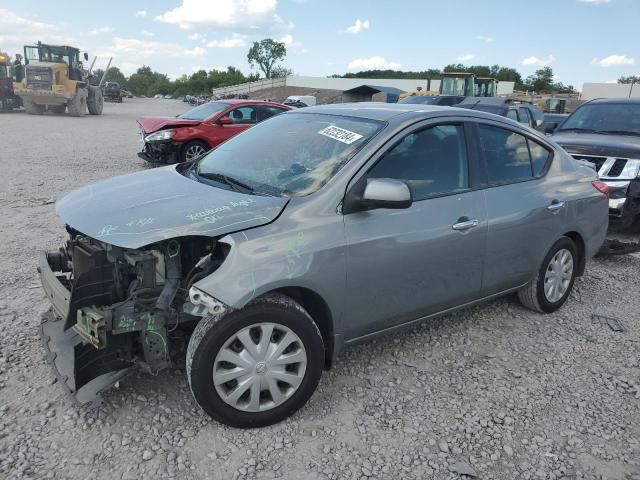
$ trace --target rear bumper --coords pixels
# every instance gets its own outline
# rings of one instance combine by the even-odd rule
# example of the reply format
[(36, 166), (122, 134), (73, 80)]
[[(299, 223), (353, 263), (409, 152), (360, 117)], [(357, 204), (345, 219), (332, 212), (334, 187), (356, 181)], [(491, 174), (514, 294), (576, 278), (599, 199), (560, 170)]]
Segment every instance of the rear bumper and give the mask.
[(112, 348), (98, 350), (79, 335), (68, 320), (71, 294), (52, 269), (55, 255), (41, 252), (38, 269), (43, 288), (52, 305), (50, 309), (43, 314), (40, 329), (40, 336), (46, 352), (46, 357), (58, 381), (75, 402), (82, 404), (98, 404), (102, 401), (99, 394), (130, 373), (133, 363), (122, 360), (121, 352), (128, 347), (123, 343)]

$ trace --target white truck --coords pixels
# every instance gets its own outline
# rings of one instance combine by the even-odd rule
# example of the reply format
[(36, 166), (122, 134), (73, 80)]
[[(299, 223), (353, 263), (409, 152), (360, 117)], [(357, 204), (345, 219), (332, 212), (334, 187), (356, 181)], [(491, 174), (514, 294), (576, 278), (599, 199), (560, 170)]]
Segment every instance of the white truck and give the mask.
[(302, 95), (298, 96), (289, 96), (282, 102), (286, 105), (296, 108), (300, 108), (305, 107), (312, 106), (316, 105), (316, 97), (311, 95)]

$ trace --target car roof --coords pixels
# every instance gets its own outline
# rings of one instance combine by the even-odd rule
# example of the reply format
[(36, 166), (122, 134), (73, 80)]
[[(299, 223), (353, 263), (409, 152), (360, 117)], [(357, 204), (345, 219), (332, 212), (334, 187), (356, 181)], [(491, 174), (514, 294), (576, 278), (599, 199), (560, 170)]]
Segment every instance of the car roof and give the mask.
[(640, 98), (599, 98), (588, 101), (587, 104), (640, 104)]
[[(458, 116), (466, 116), (491, 120), (495, 120), (498, 116), (480, 111), (454, 106), (442, 106), (426, 104), (405, 104), (374, 102), (359, 102), (356, 103), (332, 104), (308, 107), (286, 113), (287, 115), (295, 113), (304, 114), (314, 113), (347, 116), (382, 121), (399, 121), (412, 117), (416, 119), (445, 115)], [(499, 117), (502, 121), (505, 117)]]

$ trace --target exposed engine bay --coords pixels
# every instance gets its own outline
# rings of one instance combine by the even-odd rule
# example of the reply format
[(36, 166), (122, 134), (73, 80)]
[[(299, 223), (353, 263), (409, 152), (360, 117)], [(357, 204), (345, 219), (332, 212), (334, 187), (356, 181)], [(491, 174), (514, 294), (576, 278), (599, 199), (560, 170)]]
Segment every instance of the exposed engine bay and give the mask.
[(45, 314), (42, 331), (57, 376), (80, 403), (93, 402), (96, 395), (122, 377), (135, 364), (154, 374), (172, 365), (172, 346), (177, 339), (183, 339), (202, 316), (224, 313), (225, 306), (194, 288), (193, 284), (216, 270), (225, 258), (228, 246), (208, 237), (189, 237), (158, 242), (142, 249), (127, 249), (96, 240), (67, 227), (70, 237), (65, 246), (58, 251), (43, 254), (39, 269), (44, 288), (52, 303), (52, 309)]

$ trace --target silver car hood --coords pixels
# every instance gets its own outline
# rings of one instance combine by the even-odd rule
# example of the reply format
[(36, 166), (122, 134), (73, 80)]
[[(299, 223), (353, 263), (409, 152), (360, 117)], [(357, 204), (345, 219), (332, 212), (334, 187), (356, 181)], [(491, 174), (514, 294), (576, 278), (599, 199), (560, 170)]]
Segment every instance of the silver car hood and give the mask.
[(177, 172), (174, 165), (112, 178), (82, 187), (64, 196), (56, 205), (57, 213), (68, 226), (86, 235), (116, 246), (127, 248), (139, 248), (162, 240), (187, 236), (218, 236), (269, 223), (276, 219), (288, 202), (287, 197), (271, 197), (239, 193), (195, 181)]

